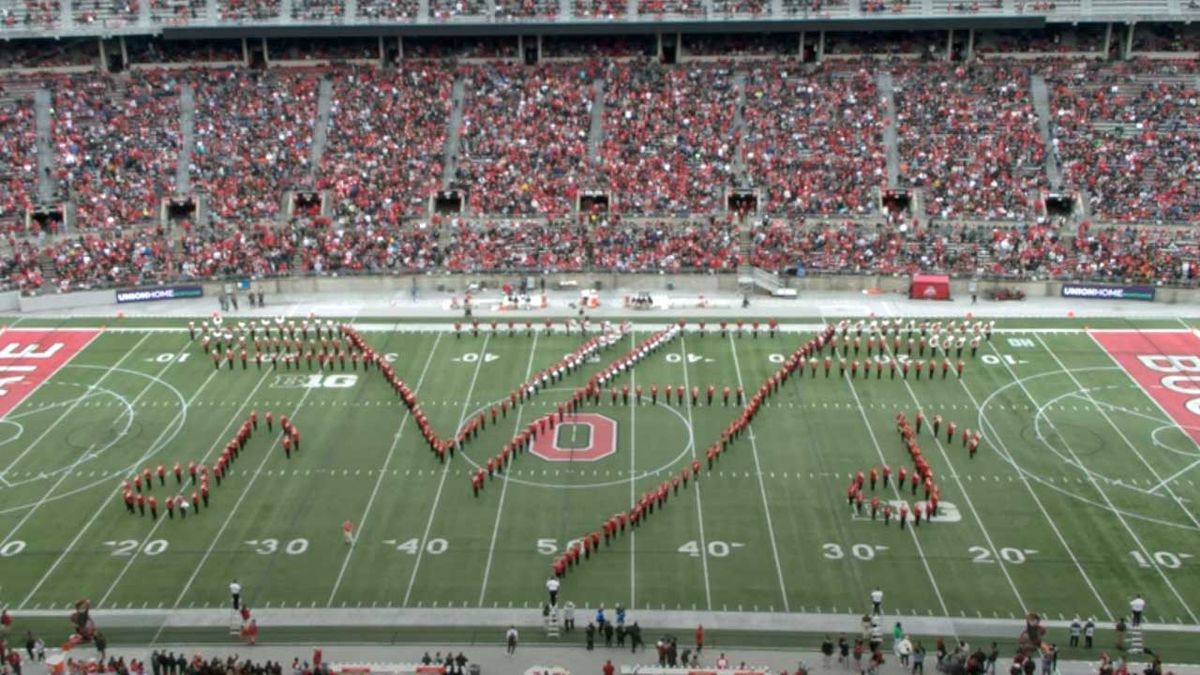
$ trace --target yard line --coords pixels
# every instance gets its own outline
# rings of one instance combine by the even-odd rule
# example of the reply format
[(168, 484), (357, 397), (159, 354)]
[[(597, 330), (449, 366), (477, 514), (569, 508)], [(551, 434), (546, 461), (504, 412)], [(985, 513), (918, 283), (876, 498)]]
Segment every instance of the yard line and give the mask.
[[(242, 411), (250, 404), (258, 390), (274, 370), (266, 370), (253, 389), (243, 398), (243, 402), (236, 410), (220, 433), (215, 436), (212, 444), (200, 461), (201, 465), (206, 463), (210, 457), (217, 449), (238, 420)], [(146, 543), (152, 539), (154, 534), (166, 519), (158, 519), (139, 545), (135, 550), (96, 606), (101, 608), (136, 560)], [(177, 491), (176, 497), (187, 494), (186, 488)], [(214, 369), (210, 374), (209, 380), (218, 372)], [(201, 389), (209, 383), (207, 379)], [(195, 395), (191, 398), (195, 399)]]
[[(449, 470), (453, 462), (453, 456), (446, 459), (423, 534), (408, 586), (401, 607), (407, 607), (415, 582), (436, 514)], [(464, 399), (459, 421), (455, 429), (455, 434), (460, 429), (467, 418), (472, 397), (482, 365), (485, 361), (486, 349), (492, 333), (488, 332), (485, 337), (476, 361), (476, 367)]]
[[(920, 559), (929, 579), (940, 606), (943, 617), (948, 615), (948, 609), (916, 533), (914, 526), (908, 529), (915, 545)], [(882, 448), (875, 434), (860, 398), (851, 379), (846, 375), (842, 377), (848, 385), (857, 405), (856, 406), (864, 420), (864, 426), (871, 438), (873, 444), (882, 463), (887, 464)], [(897, 499), (903, 501), (903, 497), (899, 490), (895, 481), (891, 481), (891, 486), (893, 493)]]
[[(55, 561), (32, 588), (22, 602), (19, 608), (24, 608), (30, 600), (50, 576), (72, 551), (83, 535), (95, 522), (100, 514), (104, 512), (104, 505), (111, 500), (113, 496), (120, 495), (123, 487), (119, 485), (110, 496), (105, 496), (103, 501), (94, 510), (92, 515), (75, 536)], [(176, 353), (176, 357), (170, 361), (159, 370), (157, 377), (162, 375), (169, 368), (178, 362), (178, 356), (188, 349), (191, 344), (190, 340)], [(155, 446), (159, 444), (174, 424), (174, 421), (165, 427), (146, 452), (154, 451)], [(201, 392), (211, 379), (214, 371), (197, 390), (193, 396), (192, 401)], [(149, 383), (134, 400), (135, 404), (154, 383)], [(176, 420), (182, 416), (186, 419), (187, 406), (185, 405), (176, 416)], [(145, 339), (143, 338), (130, 349), (126, 356), (130, 353), (135, 352)]]
[[(1038, 340), (1059, 366), (1082, 391), (1087, 399), (1097, 410), (1150, 473), (1159, 484), (1156, 488), (1163, 487), (1168, 495), (1179, 507), (1193, 524), (1200, 528), (1200, 520), (1185, 506), (1183, 502), (1166, 483), (1152, 466), (1143, 455), (1097, 401), (1093, 397), (1090, 390), (1084, 388), (1077, 378), (1073, 371), (1068, 370), (1060, 359), (1046, 344), (1039, 335)], [(1132, 381), (1149, 398), (1159, 407), (1160, 412), (1169, 419), (1174, 419), (1157, 403), (1159, 402), (1143, 390), (1138, 382), (1116, 361), (1115, 357), (1100, 345), (1090, 334), (1089, 337), (1098, 348), (1113, 361), (1114, 365)], [(1199, 449), (1200, 444), (1196, 444)]]
[[(327, 604), (331, 606), (345, 574), (358, 542), (361, 538), (363, 529), (386, 474), (393, 456), (407, 423), (412, 416), (410, 411), (406, 411), (390, 446), (374, 487), (359, 522), (359, 536), (354, 538), (347, 552), (329, 597)], [(420, 390), (441, 340), (443, 334), (439, 333), (436, 338), (426, 362), (415, 386), (414, 393)]]
[[(218, 542), (233, 519), (245, 498), (249, 495), (254, 484), (262, 473), (263, 468), (273, 455), (273, 451), (282, 436), (278, 436), (271, 444), (263, 454), (263, 458), (258, 466), (251, 476), (238, 499), (234, 504), (191, 575), (172, 606), (177, 607), (185, 596), (216, 547)], [(312, 387), (306, 387), (303, 394), (293, 410), (290, 416), (294, 421), (309, 396), (316, 389)]]
[[(630, 471), (629, 475), (630, 495), (630, 504), (636, 503), (636, 410), (641, 404), (640, 398), (637, 393), (636, 380), (637, 367), (629, 369), (631, 379), (630, 386), (635, 399), (630, 407)], [(628, 603), (631, 609), (636, 608), (636, 528), (630, 527), (629, 531), (630, 539), (630, 597)], [(631, 349), (637, 346), (636, 339), (633, 331), (630, 331)]]
[[(969, 492), (955, 471), (950, 471), (951, 475), (963, 496), (966, 503), (976, 521), (989, 549), (1004, 575), (1020, 606), (1023, 614), (1027, 614), (1029, 611), (1003, 559), (980, 515), (974, 505)], [(934, 433), (933, 438), (936, 446), (945, 460), (948, 467), (953, 467), (953, 463), (942, 442), (939, 434)], [(903, 378), (903, 383), (914, 403), (918, 408), (922, 407), (920, 401), (907, 378)], [(896, 359), (896, 355), (891, 349), (887, 347), (892, 359)], [(882, 341), (886, 346), (886, 340)]]
[[(790, 612), (789, 602), (784, 580), (777, 542), (769, 507), (757, 445), (756, 438), (752, 423), (747, 428), (757, 476), (776, 569), (785, 612)], [(727, 340), (729, 340), (739, 387), (745, 389), (734, 337), (730, 333)]]
[[(507, 489), (509, 482), (506, 476), (503, 481), (487, 558), (479, 599), (478, 606), (483, 607), (485, 595), (494, 556), (494, 552)], [(540, 332), (534, 332), (527, 370), (522, 382), (527, 382), (531, 376), (538, 339)], [(522, 415), (526, 407), (522, 406), (516, 411), (513, 436), (517, 435), (520, 428)]]
[(1158, 484), (1147, 491), (1149, 494), (1153, 494), (1159, 489), (1174, 481), (1178, 478), (1185, 474), (1193, 468), (1200, 465), (1200, 460), (1197, 460), (1174, 474), (1164, 479)]
[[(1115, 506), (1104, 489), (1099, 484), (1092, 473), (1085, 471), (1088, 481), (1100, 495), (1133, 541), (1149, 561), (1151, 555), (1121, 513)], [(1154, 565), (1163, 581), (1183, 607), (1193, 622), (1200, 622), (1163, 571), (1160, 566)], [(1047, 415), (1046, 420), (1048, 425), (1059, 437), (1063, 444), (1064, 449), (1070, 454), (1074, 462), (1079, 466), (1084, 466), (1076, 452), (1067, 442), (1063, 434), (1059, 431), (1051, 418)], [(1034, 406), (1038, 405), (1037, 401), (1021, 379), (1017, 377), (1015, 373), (1004, 358), (999, 358), (999, 361), (1029, 399)], [(990, 341), (988, 347), (999, 357), (999, 352)]]
[[(87, 396), (87, 393), (77, 399), (60, 415), (24, 450), (0, 472), (0, 477), (6, 476), (14, 466), (18, 463), (29, 453), (52, 431), (64, 420), (68, 418), (75, 409)], [(91, 392), (112, 373), (149, 338), (150, 333), (141, 338), (138, 342), (107, 370), (91, 385), (87, 387), (87, 392)], [(56, 370), (52, 375), (41, 382), (27, 395), (25, 400), (30, 400), (33, 394), (54, 376), (59, 373), (76, 357), (95, 341), (96, 335), (91, 339)]]
[[(707, 609), (712, 610), (711, 590), (707, 560), (708, 554), (704, 526), (702, 507), (700, 481), (693, 481), (696, 494), (697, 513), (700, 539), (700, 555), (702, 563), (706, 596)], [(685, 337), (681, 330), (680, 335), (681, 362), (683, 370), (685, 393), (684, 397), (687, 402), (689, 436), (692, 458), (694, 460), (698, 459), (690, 395), (685, 392), (690, 392), (690, 385), (688, 375), (688, 363)]]

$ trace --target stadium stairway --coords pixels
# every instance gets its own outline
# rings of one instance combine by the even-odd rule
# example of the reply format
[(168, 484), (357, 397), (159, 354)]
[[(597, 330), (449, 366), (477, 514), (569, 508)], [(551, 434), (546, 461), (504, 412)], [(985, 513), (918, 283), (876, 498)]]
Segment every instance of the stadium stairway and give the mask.
[(605, 104), (605, 80), (597, 79), (593, 85), (593, 99), (590, 113), (591, 115), (588, 140), (588, 158), (594, 164), (598, 164), (601, 159), (600, 155), (603, 141), (603, 116)]
[(193, 84), (184, 84), (180, 92), (180, 134), (181, 142), (179, 155), (177, 161), (175, 180), (175, 192), (181, 195), (191, 193), (190, 168), (194, 143), (195, 115), (195, 94)]
[[(1039, 74), (1033, 74), (1030, 81), (1031, 95), (1038, 118), (1037, 128), (1045, 147), (1049, 149), (1053, 147), (1051, 133), (1051, 116), (1049, 106), (1049, 95), (1044, 77)], [(1045, 169), (1048, 182), (1051, 190), (1056, 192), (1061, 190), (1062, 184), (1061, 172), (1056, 154), (1048, 150), (1045, 154)]]
[[(456, 158), (459, 152), (461, 141), (460, 135), (463, 118), (465, 94), (465, 83), (464, 76), (459, 75), (454, 82), (452, 90), (452, 111), (448, 125), (443, 160), (443, 167), (442, 190), (449, 190), (456, 172)], [(422, 0), (423, 4), (428, 0)]]
[(746, 136), (746, 128), (743, 111), (745, 107), (746, 93), (746, 76), (744, 71), (737, 71), (734, 77), (733, 83), (736, 96), (733, 119), (733, 128), (735, 133), (736, 143), (734, 151), (733, 172), (735, 183), (740, 187), (749, 187), (749, 181), (744, 154), (744, 140)]
[(884, 130), (884, 138), (886, 154), (886, 163), (889, 188), (894, 188), (898, 186), (899, 178), (899, 162), (898, 139), (896, 125), (896, 112), (894, 100), (894, 83), (890, 72), (882, 71), (877, 74), (877, 86), (884, 103), (886, 119)]
[(321, 164), (322, 158), (327, 145), (328, 132), (331, 116), (333, 87), (330, 78), (323, 78), (319, 85), (317, 114), (314, 123), (313, 142), (311, 148), (309, 177), (315, 183), (316, 174)]
[(39, 89), (34, 92), (37, 160), (38, 168), (38, 198), (41, 203), (48, 204), (54, 201), (55, 195), (54, 175), (55, 157), (52, 144), (50, 123), (51, 119), (51, 92), (46, 89)]

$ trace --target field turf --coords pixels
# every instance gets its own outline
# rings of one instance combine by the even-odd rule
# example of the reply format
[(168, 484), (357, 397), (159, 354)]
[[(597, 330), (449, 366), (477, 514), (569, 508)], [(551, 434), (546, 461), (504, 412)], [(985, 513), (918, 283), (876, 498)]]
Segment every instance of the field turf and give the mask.
[[(474, 498), (468, 477), (515, 433), (659, 326), (643, 326), (499, 421), (443, 465), (428, 449), (412, 417), (378, 372), (215, 368), (181, 324), (128, 324), (102, 331), (0, 420), (0, 603), (15, 609), (62, 609), (83, 596), (99, 608), (205, 608), (225, 605), (229, 580), (238, 578), (252, 607), (538, 607), (554, 555), (704, 452), (737, 412), (719, 402), (722, 387), (756, 389), (785, 356), (817, 332), (815, 325), (773, 337), (690, 330), (616, 380), (617, 386), (699, 386), (702, 400), (612, 405), (608, 395), (582, 411), (612, 420), (616, 452), (589, 462), (573, 458), (604, 438), (593, 426), (566, 421), (555, 437), (565, 462), (524, 454)], [(1077, 326), (1025, 321), (999, 325), (959, 379), (848, 377), (795, 375), (765, 406), (746, 435), (636, 530), (629, 530), (566, 575), (563, 595), (580, 607), (862, 613), (871, 588), (881, 586), (890, 615), (1015, 618), (1031, 610), (1055, 619), (1081, 614), (1110, 625), (1137, 592), (1147, 597), (1152, 623), (1200, 625), (1199, 452), (1197, 442), (1100, 345), (1100, 339)], [(580, 334), (482, 330), (479, 336), (405, 325), (363, 323), (363, 335), (414, 389), (433, 428), (443, 437), (584, 342)], [(893, 417), (918, 411), (982, 431), (981, 451), (972, 459), (960, 443), (922, 431), (920, 443), (941, 487), (943, 518), (904, 530), (852, 513), (844, 494), (853, 474), (881, 465), (909, 466)], [(177, 491), (171, 465), (213, 460), (252, 410), (290, 416), (303, 436), (301, 450), (286, 459), (276, 436), (259, 429), (201, 513), (157, 520), (125, 513), (120, 484), (143, 467), (167, 466), (166, 486), (154, 485), (159, 499)], [(1094, 322), (1121, 331), (1131, 353), (1161, 355), (1161, 335), (1198, 339), (1181, 325)], [(24, 323), (0, 339), (57, 339)], [(356, 523), (358, 540), (352, 548), (341, 541), (343, 520)], [(719, 391), (715, 406), (703, 400), (709, 383)], [(85, 321), (41, 328), (87, 327)]]

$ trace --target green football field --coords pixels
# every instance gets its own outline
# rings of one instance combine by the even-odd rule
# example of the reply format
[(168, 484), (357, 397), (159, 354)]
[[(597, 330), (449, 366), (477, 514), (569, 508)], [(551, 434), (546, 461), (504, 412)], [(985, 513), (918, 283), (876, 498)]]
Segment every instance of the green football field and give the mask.
[[(412, 416), (377, 371), (216, 368), (182, 324), (128, 322), (103, 330), (0, 420), (0, 603), (15, 609), (64, 609), (83, 596), (99, 608), (200, 608), (224, 606), (230, 579), (240, 580), (251, 607), (538, 607), (554, 555), (703, 454), (737, 412), (719, 401), (722, 387), (756, 389), (790, 352), (817, 333), (816, 321), (791, 325), (777, 337), (689, 330), (615, 380), (617, 387), (716, 386), (718, 401), (613, 404), (606, 393), (581, 422), (568, 416), (555, 432), (553, 460), (525, 452), (475, 498), (469, 476), (523, 426), (552, 410), (587, 378), (661, 326), (645, 324), (484, 431), (444, 465), (429, 451)], [(1012, 618), (1033, 610), (1054, 619), (1089, 614), (1105, 624), (1127, 612), (1131, 596), (1144, 594), (1153, 623), (1199, 624), (1200, 449), (1184, 427), (1080, 323), (1001, 322), (958, 378), (849, 377), (804, 370), (768, 401), (744, 436), (637, 529), (630, 529), (566, 575), (563, 595), (581, 607), (619, 604), (638, 609), (860, 613), (873, 586), (881, 586), (892, 614)], [(412, 385), (433, 428), (443, 437), (585, 341), (578, 333), (481, 330), (478, 337), (432, 326), (363, 322), (362, 335)], [(854, 474), (884, 465), (911, 466), (893, 419), (920, 411), (983, 433), (978, 456), (923, 429), (919, 442), (941, 488), (942, 515), (904, 531), (850, 510), (844, 493)], [(129, 515), (120, 496), (121, 483), (145, 467), (167, 466), (167, 483), (148, 492), (162, 499), (179, 491), (169, 467), (191, 461), (212, 463), (251, 410), (289, 416), (303, 435), (301, 450), (288, 458), (263, 422), (205, 508), (185, 519)], [(1180, 323), (1092, 322), (1119, 331), (1130, 352), (1169, 364), (1162, 339), (1198, 340)], [(885, 501), (922, 499), (879, 486), (875, 494)], [(357, 524), (356, 545), (342, 542), (345, 520)]]

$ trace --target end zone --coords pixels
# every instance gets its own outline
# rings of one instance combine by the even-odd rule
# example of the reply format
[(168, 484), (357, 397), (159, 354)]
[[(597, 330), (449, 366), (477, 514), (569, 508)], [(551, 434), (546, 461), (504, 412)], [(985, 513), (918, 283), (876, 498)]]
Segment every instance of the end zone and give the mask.
[(46, 381), (84, 349), (102, 332), (98, 329), (9, 329), (0, 333), (0, 418), (4, 417), (32, 394)]
[(1200, 336), (1194, 330), (1179, 330), (1151, 333), (1135, 330), (1120, 331), (1088, 331), (1089, 335), (1113, 360), (1190, 438), (1200, 446)]

